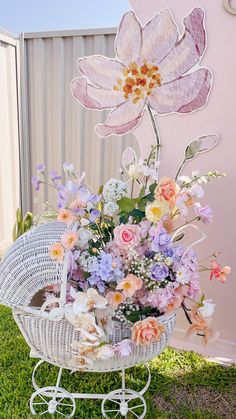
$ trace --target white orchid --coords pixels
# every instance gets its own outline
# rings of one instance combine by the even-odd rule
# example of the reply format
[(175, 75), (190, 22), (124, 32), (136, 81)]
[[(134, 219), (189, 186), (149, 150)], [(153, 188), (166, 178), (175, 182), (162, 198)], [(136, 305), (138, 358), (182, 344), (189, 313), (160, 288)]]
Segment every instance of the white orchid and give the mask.
[(106, 307), (108, 303), (107, 299), (101, 296), (95, 289), (91, 288), (90, 288), (85, 292), (77, 292), (74, 296), (75, 300), (73, 304), (73, 310), (75, 314), (82, 313), (86, 313), (94, 309), (102, 309)]

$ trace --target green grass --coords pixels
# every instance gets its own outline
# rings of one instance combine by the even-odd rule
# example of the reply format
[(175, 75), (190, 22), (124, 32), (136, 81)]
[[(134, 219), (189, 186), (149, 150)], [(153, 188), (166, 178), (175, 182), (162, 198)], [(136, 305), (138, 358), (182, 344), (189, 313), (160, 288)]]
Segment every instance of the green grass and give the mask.
[[(236, 367), (225, 368), (207, 361), (199, 355), (192, 352), (176, 351), (168, 347), (161, 355), (150, 362), (152, 380), (149, 390), (145, 396), (148, 406), (147, 419), (203, 419), (236, 418)], [(31, 415), (29, 409), (29, 400), (33, 390), (31, 382), (31, 374), (36, 361), (29, 358), (29, 349), (12, 318), (10, 310), (0, 306), (0, 419), (29, 419), (37, 417)], [(99, 374), (83, 373), (70, 374), (69, 371), (64, 371), (61, 385), (69, 391), (80, 392), (108, 392), (120, 386), (121, 378), (120, 373)], [(77, 400), (77, 407), (75, 419), (97, 419), (102, 418), (100, 406), (100, 402), (92, 400)], [(129, 388), (136, 390), (141, 389), (146, 382), (147, 374), (143, 365), (128, 371), (127, 378)], [(55, 383), (57, 372), (57, 368), (47, 364), (41, 367), (39, 377), (40, 385), (44, 386)], [(53, 418), (58, 419), (59, 415)]]

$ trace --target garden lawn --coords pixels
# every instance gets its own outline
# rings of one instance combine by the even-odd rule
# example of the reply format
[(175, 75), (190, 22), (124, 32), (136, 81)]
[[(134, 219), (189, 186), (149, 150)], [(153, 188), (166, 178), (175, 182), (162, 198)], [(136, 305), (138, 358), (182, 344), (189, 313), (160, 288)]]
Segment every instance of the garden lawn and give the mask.
[[(150, 362), (152, 380), (149, 390), (145, 396), (148, 406), (147, 419), (183, 419), (203, 419), (236, 418), (236, 367), (225, 368), (207, 361), (199, 355), (192, 352), (176, 351), (168, 347), (161, 355)], [(31, 382), (31, 376), (36, 360), (29, 359), (29, 349), (12, 318), (10, 310), (0, 306), (0, 419), (29, 419), (38, 417), (30, 415), (29, 400), (33, 390)], [(120, 386), (121, 380), (121, 373), (108, 373), (104, 374), (78, 373), (70, 374), (69, 371), (63, 371), (61, 386), (70, 391), (85, 392), (108, 392)], [(78, 400), (75, 419), (97, 419), (102, 418), (100, 405), (100, 401), (86, 400)], [(141, 389), (146, 382), (147, 374), (143, 365), (127, 371), (127, 383), (129, 387), (135, 390)], [(40, 386), (54, 385), (57, 373), (57, 368), (47, 364), (41, 367)], [(52, 418), (52, 416), (45, 415), (45, 418)], [(60, 418), (55, 415), (54, 419)]]

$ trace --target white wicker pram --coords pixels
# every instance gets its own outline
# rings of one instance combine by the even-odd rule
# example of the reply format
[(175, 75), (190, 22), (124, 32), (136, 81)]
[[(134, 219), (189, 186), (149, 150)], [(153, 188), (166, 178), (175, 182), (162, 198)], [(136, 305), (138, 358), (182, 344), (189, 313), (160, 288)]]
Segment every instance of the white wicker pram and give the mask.
[[(37, 414), (39, 406), (42, 414), (42, 404), (46, 413), (57, 413), (62, 416), (70, 418), (74, 416), (76, 407), (75, 398), (94, 398), (103, 399), (102, 406), (102, 415), (107, 418), (123, 416), (143, 418), (146, 413), (146, 403), (143, 395), (150, 383), (150, 372), (148, 367), (149, 378), (146, 385), (139, 393), (125, 388), (125, 369), (150, 360), (161, 352), (167, 344), (175, 323), (176, 312), (169, 316), (161, 316), (158, 320), (165, 325), (165, 331), (158, 342), (145, 347), (137, 346), (131, 355), (126, 357), (115, 356), (105, 360), (95, 360), (93, 364), (84, 366), (84, 370), (94, 372), (106, 372), (122, 370), (122, 388), (115, 390), (108, 394), (90, 394), (70, 393), (59, 387), (63, 368), (75, 371), (81, 370), (81, 366), (77, 363), (70, 343), (79, 339), (79, 333), (63, 314), (66, 300), (67, 272), (68, 254), (66, 254), (63, 263), (53, 263), (49, 256), (49, 246), (60, 241), (61, 237), (68, 227), (65, 223), (51, 222), (33, 228), (17, 240), (10, 248), (6, 254), (0, 266), (0, 302), (12, 308), (15, 320), (31, 350), (31, 355), (40, 359), (34, 370), (32, 380), (35, 391), (32, 395), (30, 405), (32, 414)], [(33, 306), (32, 301), (36, 294), (47, 287), (56, 284), (60, 284), (60, 307), (62, 315), (56, 319), (49, 319), (49, 313), (39, 307)], [(35, 380), (35, 373), (38, 367), (44, 361), (59, 367), (59, 372), (57, 382), (55, 386), (39, 388)], [(131, 331), (129, 327), (121, 326), (120, 322), (113, 322), (112, 331), (107, 338), (115, 343), (130, 337)], [(75, 224), (68, 229), (77, 229), (77, 225)], [(63, 413), (63, 408), (66, 404), (67, 413)], [(133, 403), (137, 398), (137, 405)]]

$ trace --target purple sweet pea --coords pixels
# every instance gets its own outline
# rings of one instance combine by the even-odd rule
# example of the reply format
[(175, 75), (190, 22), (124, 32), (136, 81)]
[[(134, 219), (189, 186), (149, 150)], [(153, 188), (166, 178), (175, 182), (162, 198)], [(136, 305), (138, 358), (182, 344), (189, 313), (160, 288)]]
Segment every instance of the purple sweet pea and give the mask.
[(93, 209), (90, 211), (90, 215), (89, 218), (92, 223), (96, 221), (97, 218), (99, 218), (101, 213), (100, 212), (100, 211)]
[(79, 184), (76, 182), (71, 181), (73, 180), (69, 180), (68, 182), (67, 180), (66, 187), (69, 193), (76, 194), (78, 193), (79, 189)]
[(31, 178), (31, 182), (35, 190), (36, 191), (38, 192), (40, 188), (40, 184), (43, 182), (39, 179), (39, 177), (35, 175)]
[(114, 349), (115, 353), (116, 354), (121, 357), (123, 357), (131, 355), (134, 347), (133, 342), (129, 339), (125, 339), (115, 345)]
[(157, 281), (160, 281), (167, 277), (169, 274), (169, 270), (167, 266), (163, 264), (156, 263), (153, 267), (151, 273), (151, 278)]
[(56, 183), (57, 181), (62, 179), (62, 176), (58, 175), (58, 173), (54, 170), (49, 173), (49, 174), (53, 182)]
[(62, 208), (64, 208), (67, 202), (68, 197), (67, 196), (67, 188), (63, 185), (59, 185), (61, 186), (57, 186), (58, 195), (57, 198), (57, 205), (59, 209)]
[(198, 202), (196, 203), (195, 204), (195, 212), (197, 216), (203, 223), (207, 224), (212, 222), (213, 216), (213, 212), (211, 208), (208, 205), (204, 207), (203, 208), (199, 202)]
[(38, 164), (36, 167), (37, 173), (42, 174), (44, 174), (45, 169), (45, 165), (43, 164)]

